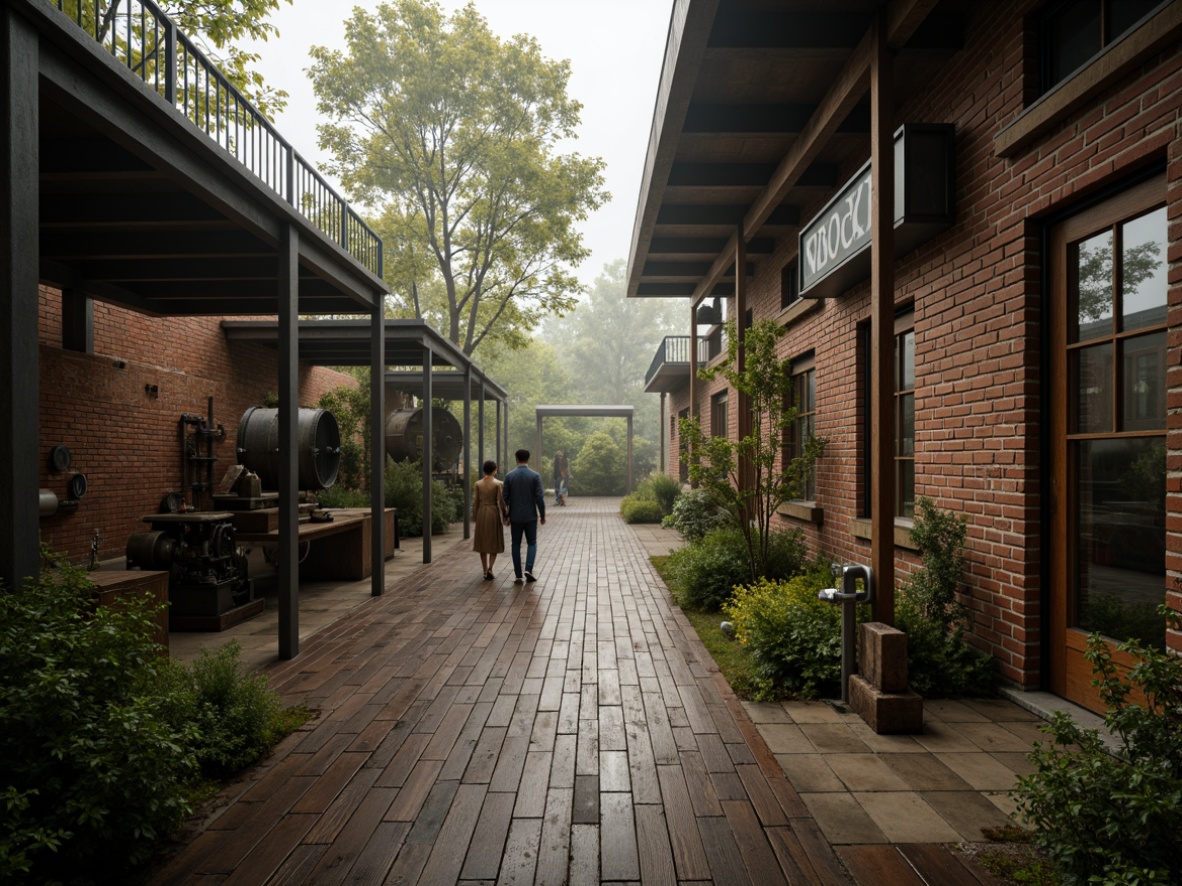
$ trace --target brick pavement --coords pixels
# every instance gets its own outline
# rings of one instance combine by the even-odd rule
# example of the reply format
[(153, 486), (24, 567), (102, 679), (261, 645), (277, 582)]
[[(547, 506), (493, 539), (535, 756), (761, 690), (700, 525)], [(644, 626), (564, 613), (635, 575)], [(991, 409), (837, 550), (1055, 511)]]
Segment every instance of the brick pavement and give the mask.
[(304, 643), (299, 658), (264, 668), (287, 703), (307, 702), (320, 716), (280, 745), (270, 759), (223, 793), (196, 836), (149, 879), (152, 884), (377, 883), (401, 884), (788, 883), (851, 883), (842, 861), (865, 883), (986, 883), (941, 847), (905, 845), (842, 846), (840, 862), (825, 830), (813, 819), (822, 807), (805, 803), (783, 770), (753, 720), (770, 719), (736, 700), (647, 559), (665, 540), (632, 531), (618, 518), (618, 500), (574, 498), (540, 529), (537, 584), (514, 585), (508, 555), (498, 561), (496, 581), (484, 583), (469, 541), (442, 541), (434, 563), (392, 582), (386, 596), (366, 602)]

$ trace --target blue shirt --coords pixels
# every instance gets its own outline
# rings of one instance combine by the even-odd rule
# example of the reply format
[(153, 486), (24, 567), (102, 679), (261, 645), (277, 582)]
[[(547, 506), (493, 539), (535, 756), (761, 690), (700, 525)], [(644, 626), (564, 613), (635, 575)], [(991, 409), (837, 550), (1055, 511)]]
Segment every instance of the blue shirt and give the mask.
[(539, 517), (545, 518), (545, 502), (543, 486), (540, 475), (525, 465), (520, 465), (505, 475), (503, 483), (503, 497), (509, 507), (510, 522), (521, 523), (535, 522)]

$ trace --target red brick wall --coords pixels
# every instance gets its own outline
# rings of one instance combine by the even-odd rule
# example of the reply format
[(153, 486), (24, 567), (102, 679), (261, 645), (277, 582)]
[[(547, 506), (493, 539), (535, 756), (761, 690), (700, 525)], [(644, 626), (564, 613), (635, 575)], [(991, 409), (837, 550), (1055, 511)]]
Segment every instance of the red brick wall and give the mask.
[[(896, 302), (913, 305), (916, 340), (916, 493), (968, 518), (971, 642), (998, 658), (1004, 677), (1024, 686), (1038, 685), (1041, 665), (1040, 608), (1043, 541), (1041, 355), (1044, 347), (1041, 234), (1045, 218), (1148, 165), (1168, 160), (1170, 363), (1168, 580), (1172, 605), (1182, 609), (1182, 366), (1182, 66), (1180, 47), (1176, 42), (1023, 152), (1009, 159), (994, 156), (994, 136), (1023, 110), (1024, 65), (1029, 64), (1021, 23), (1036, 4), (1028, 0), (972, 7), (965, 48), (947, 63), (926, 92), (908, 97), (895, 122), (951, 122), (956, 126), (956, 223), (951, 229), (896, 264)], [(869, 543), (854, 536), (851, 523), (860, 513), (864, 430), (860, 425), (863, 396), (857, 328), (869, 318), (868, 283), (824, 303), (791, 325), (780, 346), (785, 359), (816, 350), (817, 434), (828, 439), (828, 451), (818, 466), (818, 502), (825, 510), (821, 531), (805, 525), (806, 535), (830, 557), (868, 563)], [(794, 236), (758, 267), (747, 294), (757, 320), (780, 315), (780, 271), (797, 254)], [(669, 396), (671, 413), (687, 406), (688, 390)], [(913, 555), (899, 551), (900, 579), (913, 567)], [(810, 219), (830, 195), (801, 208), (801, 219)], [(708, 415), (710, 389), (700, 385), (698, 408)], [(671, 441), (671, 472), (677, 470), (675, 441)], [(1171, 636), (1171, 645), (1182, 650), (1182, 638)]]
[[(146, 528), (140, 517), (156, 511), (162, 498), (170, 491), (184, 491), (189, 502), (193, 496), (183, 487), (180, 418), (183, 412), (205, 416), (213, 396), (214, 422), (225, 427), (226, 437), (214, 443), (214, 483), (234, 464), (237, 429), (244, 411), (278, 392), (277, 352), (260, 345), (227, 342), (219, 326), (221, 318), (153, 318), (97, 301), (94, 306), (94, 354), (85, 354), (61, 349), (61, 299), (57, 292), (43, 288), (40, 294), (41, 426), (38, 466), (41, 486), (66, 499), (69, 475), (80, 472), (87, 476), (89, 489), (74, 513), (63, 512), (40, 520), (41, 540), (78, 563), (88, 559), (95, 529), (101, 533), (100, 559), (121, 557), (130, 534)], [(299, 403), (313, 407), (323, 393), (342, 385), (356, 385), (354, 378), (323, 368), (300, 365)], [(65, 444), (73, 454), (71, 468), (62, 474), (50, 473), (49, 452), (56, 444)]]

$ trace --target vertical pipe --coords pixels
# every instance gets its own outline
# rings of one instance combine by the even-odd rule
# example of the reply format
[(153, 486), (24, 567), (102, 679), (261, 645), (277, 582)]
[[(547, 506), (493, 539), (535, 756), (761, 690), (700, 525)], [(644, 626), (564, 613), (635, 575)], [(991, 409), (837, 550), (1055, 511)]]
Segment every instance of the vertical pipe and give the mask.
[(894, 624), (894, 451), (895, 431), (894, 408), (894, 231), (893, 56), (886, 44), (886, 12), (883, 8), (875, 25), (871, 69), (871, 153), (872, 181), (871, 224), (872, 228), (871, 339), (871, 463), (872, 568), (876, 578), (877, 590), (873, 603), (874, 618), (889, 625)]
[(299, 653), (298, 511), (297, 452), (298, 441), (298, 232), (292, 224), (285, 224), (282, 230), (278, 254), (279, 360), (279, 407), (278, 411), (279, 463), (278, 610), (279, 623), (278, 632), (279, 658), (292, 659)]
[(384, 433), (385, 405), (384, 401), (385, 343), (384, 291), (378, 291), (375, 295), (375, 303), (371, 323), (371, 365), (370, 394), (371, 398), (370, 433), (370, 491), (372, 515), (372, 537), (371, 596), (383, 595), (385, 585), (384, 466), (385, 462)]
[(36, 32), (11, 4), (0, 5), (0, 129), (5, 135), (0, 141), (0, 410), (7, 418), (4, 432), (0, 434), (0, 587), (14, 589), (39, 573), (38, 471), (31, 464), (39, 446), (39, 351), (38, 340), (39, 220), (39, 39)]

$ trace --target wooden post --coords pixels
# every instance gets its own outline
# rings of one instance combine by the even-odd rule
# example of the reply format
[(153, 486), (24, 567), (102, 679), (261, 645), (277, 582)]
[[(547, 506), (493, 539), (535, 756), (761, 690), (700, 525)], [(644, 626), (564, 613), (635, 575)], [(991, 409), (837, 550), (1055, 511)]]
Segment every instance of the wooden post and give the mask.
[(871, 172), (873, 187), (871, 209), (872, 240), (871, 317), (871, 486), (872, 566), (875, 582), (875, 596), (872, 607), (874, 619), (893, 626), (894, 618), (895, 405), (894, 350), (894, 220), (893, 57), (888, 47), (885, 10), (881, 10), (875, 26), (871, 70)]

